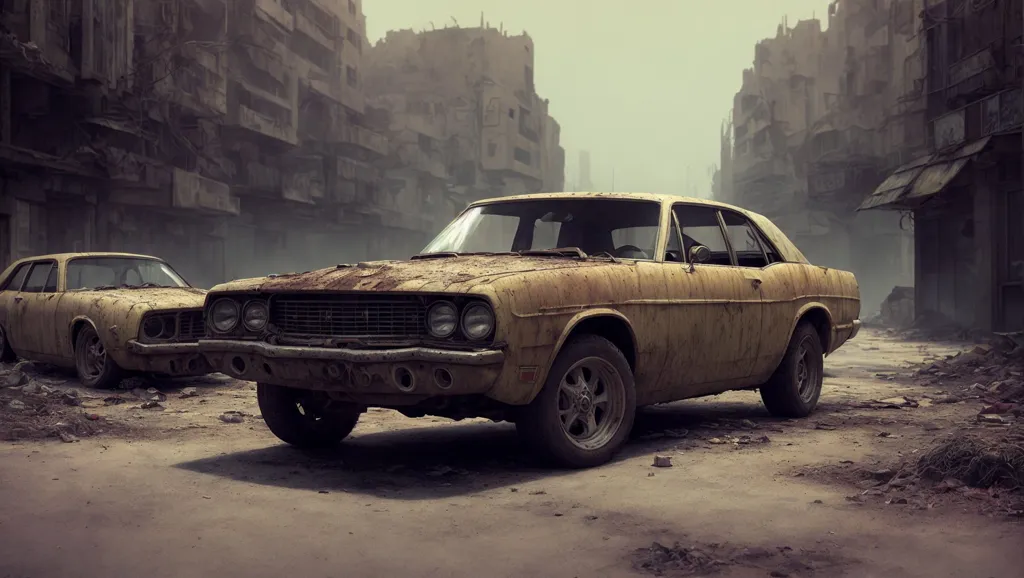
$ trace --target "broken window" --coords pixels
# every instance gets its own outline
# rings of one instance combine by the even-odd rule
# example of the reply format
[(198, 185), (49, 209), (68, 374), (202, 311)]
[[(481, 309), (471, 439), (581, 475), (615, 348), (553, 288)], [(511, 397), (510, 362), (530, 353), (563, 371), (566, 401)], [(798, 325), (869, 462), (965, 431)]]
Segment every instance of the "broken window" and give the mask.
[(689, 251), (696, 245), (703, 245), (711, 251), (711, 257), (705, 264), (722, 265), (731, 265), (731, 259), (722, 229), (718, 219), (717, 209), (708, 206), (688, 205), (675, 205), (674, 212), (681, 229), (684, 254), (689, 261)]
[(516, 147), (514, 151), (514, 159), (518, 162), (527, 165), (531, 165), (532, 157), (529, 151), (518, 147)]
[(758, 238), (756, 231), (747, 219), (740, 214), (730, 211), (722, 211), (722, 214), (730, 244), (736, 256), (736, 264), (741, 267), (760, 268), (768, 266), (768, 260)]
[(350, 14), (355, 15), (357, 14), (357, 8), (356, 3), (352, 0), (348, 0), (348, 10)]
[(524, 71), (527, 90), (531, 94), (535, 92), (534, 81), (534, 77), (533, 70), (531, 66), (525, 66), (525, 71)]
[(349, 42), (356, 47), (358, 52), (362, 53), (362, 39), (361, 35), (357, 33), (354, 29), (349, 28), (347, 32), (346, 37)]
[(29, 270), (30, 264), (26, 263), (19, 266), (3, 285), (3, 290), (20, 291), (22, 285)]
[(495, 157), (496, 155), (498, 146), (497, 143), (492, 142), (488, 142), (488, 156), (491, 157)]
[(357, 87), (358, 81), (357, 70), (351, 66), (347, 66), (346, 69), (347, 82), (349, 86), (354, 88)]
[(51, 270), (54, 267), (55, 263), (47, 261), (48, 262), (39, 262), (34, 264), (22, 289), (23, 292), (29, 292), (36, 293), (43, 292)]

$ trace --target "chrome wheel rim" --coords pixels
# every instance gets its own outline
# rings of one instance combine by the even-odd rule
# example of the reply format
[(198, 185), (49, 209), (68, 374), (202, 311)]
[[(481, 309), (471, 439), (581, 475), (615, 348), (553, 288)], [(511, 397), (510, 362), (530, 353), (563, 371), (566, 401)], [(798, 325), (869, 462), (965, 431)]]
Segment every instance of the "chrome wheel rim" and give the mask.
[(89, 336), (85, 345), (85, 357), (82, 361), (82, 373), (89, 378), (96, 378), (101, 375), (106, 364), (107, 353), (99, 337), (95, 335)]
[(809, 337), (801, 341), (797, 353), (796, 378), (798, 389), (798, 393), (801, 400), (808, 403), (812, 400), (820, 383), (820, 363), (816, 359), (813, 351), (810, 345), (810, 338)]
[(557, 412), (562, 430), (568, 440), (579, 449), (596, 450), (608, 444), (619, 431), (625, 415), (625, 387), (619, 372), (608, 362), (598, 357), (589, 357), (576, 362), (563, 376), (560, 382), (557, 398)]

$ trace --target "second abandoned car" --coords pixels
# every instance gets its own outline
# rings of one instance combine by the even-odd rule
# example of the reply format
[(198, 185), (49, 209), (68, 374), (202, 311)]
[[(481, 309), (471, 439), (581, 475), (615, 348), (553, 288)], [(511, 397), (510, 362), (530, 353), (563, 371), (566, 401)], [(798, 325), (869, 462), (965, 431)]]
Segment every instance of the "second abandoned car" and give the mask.
[(579, 194), (559, 193), (500, 198), (473, 203), (412, 260), (359, 263), (304, 273), (237, 281), (214, 287), (205, 300), (208, 335), (199, 346), (214, 367), (238, 378), (257, 381), (258, 401), (267, 426), (283, 441), (298, 446), (328, 446), (346, 438), (367, 406), (391, 407), (408, 416), (481, 417), (513, 421), (525, 439), (557, 464), (581, 468), (607, 462), (628, 437), (637, 407), (741, 389), (758, 389), (770, 413), (801, 418), (814, 410), (822, 388), (823, 358), (858, 333), (859, 289), (852, 273), (811, 265), (782, 232), (764, 217), (721, 203), (650, 194)]
[(117, 385), (126, 372), (140, 372), (179, 376), (201, 375), (210, 371), (205, 359), (198, 353), (197, 342), (204, 329), (202, 314), (205, 290), (193, 288), (164, 261), (150, 256), (116, 253), (71, 253), (40, 256), (18, 260), (7, 269), (0, 280), (0, 355), (3, 361), (12, 361), (16, 356), (76, 368), (81, 382), (88, 387), (109, 388)]

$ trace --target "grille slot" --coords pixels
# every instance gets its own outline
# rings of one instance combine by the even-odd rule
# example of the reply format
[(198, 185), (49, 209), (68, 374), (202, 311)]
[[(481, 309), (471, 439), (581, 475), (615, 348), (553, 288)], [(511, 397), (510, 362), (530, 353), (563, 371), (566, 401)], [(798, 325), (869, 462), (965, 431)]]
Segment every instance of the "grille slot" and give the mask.
[(412, 296), (312, 295), (281, 295), (270, 299), (270, 321), (278, 328), (282, 335), (295, 337), (386, 338), (417, 338), (426, 336), (425, 321), (425, 307), (418, 297)]
[(186, 311), (179, 314), (179, 321), (178, 342), (191, 342), (196, 341), (205, 335), (205, 328), (203, 320), (203, 313), (201, 309), (194, 311)]

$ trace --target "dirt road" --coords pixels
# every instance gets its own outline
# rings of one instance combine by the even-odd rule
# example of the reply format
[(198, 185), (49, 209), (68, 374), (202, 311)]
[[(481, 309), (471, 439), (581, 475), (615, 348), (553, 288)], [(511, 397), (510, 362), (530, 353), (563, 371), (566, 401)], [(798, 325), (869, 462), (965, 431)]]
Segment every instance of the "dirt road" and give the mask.
[[(157, 384), (167, 398), (149, 410), (131, 393), (103, 402), (110, 393), (81, 391), (82, 409), (110, 433), (79, 440), (0, 442), (0, 577), (216, 576), (534, 576), (543, 577), (675, 575), (761, 576), (1020, 577), (1024, 566), (1024, 525), (993, 507), (999, 497), (991, 493), (901, 494), (895, 480), (880, 488), (864, 476), (889, 479), (889, 463), (921, 453), (957, 425), (973, 423), (978, 406), (928, 402), (942, 397), (942, 384), (923, 386), (902, 378), (907, 363), (953, 352), (953, 347), (904, 342), (868, 330), (826, 361), (827, 379), (820, 411), (809, 420), (781, 421), (769, 418), (755, 393), (742, 393), (648, 409), (640, 416), (633, 441), (617, 462), (580, 473), (539, 470), (519, 448), (511, 425), (405, 419), (390, 412), (369, 412), (343, 450), (325, 454), (303, 454), (279, 444), (259, 419), (251, 384), (215, 378), (192, 384)], [(652, 468), (654, 455), (671, 457), (672, 468)], [(61, 376), (41, 376), (37, 382), (61, 388)], [(864, 403), (906, 395), (914, 403)], [(178, 392), (183, 385), (196, 385), (197, 395), (181, 398)]]

